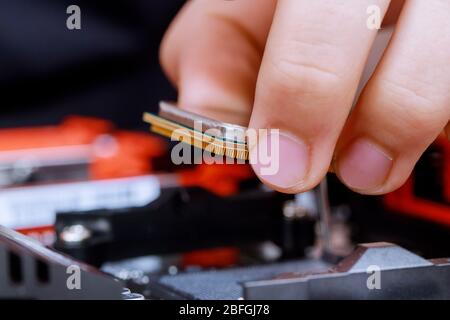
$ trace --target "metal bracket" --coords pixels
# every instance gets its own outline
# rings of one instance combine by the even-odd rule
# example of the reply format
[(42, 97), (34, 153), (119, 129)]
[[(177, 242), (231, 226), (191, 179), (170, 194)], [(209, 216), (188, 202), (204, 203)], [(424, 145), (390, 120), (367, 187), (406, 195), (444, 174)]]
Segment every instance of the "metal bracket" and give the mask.
[(324, 273), (301, 274), (295, 273), (283, 274), (273, 279), (258, 281), (243, 282), (244, 298), (249, 300), (272, 299), (419, 299), (450, 299), (450, 259), (444, 259), (426, 260), (398, 246), (388, 243), (360, 244), (354, 252), (335, 267)]

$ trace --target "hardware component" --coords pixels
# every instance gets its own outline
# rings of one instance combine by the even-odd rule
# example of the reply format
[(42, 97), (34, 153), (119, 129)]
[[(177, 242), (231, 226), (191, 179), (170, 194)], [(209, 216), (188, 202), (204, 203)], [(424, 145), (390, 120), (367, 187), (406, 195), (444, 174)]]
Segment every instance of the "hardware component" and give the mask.
[[(57, 211), (74, 211), (81, 207), (86, 211), (88, 206), (92, 209), (114, 206), (119, 202), (126, 203), (128, 197), (133, 202), (142, 200), (143, 183), (138, 181), (127, 183), (125, 177), (144, 176), (142, 180), (148, 180), (145, 176), (166, 168), (165, 159), (168, 144), (162, 138), (139, 132), (117, 130), (111, 122), (94, 118), (74, 116), (69, 116), (60, 125), (24, 128), (0, 128), (0, 224), (36, 238), (49, 245), (53, 242), (54, 234), (52, 226)], [(134, 190), (129, 190), (128, 185), (135, 185), (130, 187)]]
[[(92, 181), (75, 182), (41, 185), (36, 185), (3, 189), (0, 195), (0, 224), (20, 231), (45, 226), (52, 226), (55, 221), (56, 213), (63, 211), (85, 211), (103, 208), (113, 209), (147, 205), (158, 197), (160, 192), (160, 181), (156, 176), (147, 175), (135, 177)], [(73, 237), (75, 229), (67, 237)]]
[(122, 299), (125, 300), (145, 300), (145, 297), (141, 294), (131, 292), (130, 289), (126, 288), (123, 288), (122, 295)]
[[(356, 250), (335, 266), (321, 260), (302, 259), (283, 263), (273, 263), (268, 265), (229, 269), (220, 271), (208, 271), (180, 274), (173, 276), (164, 276), (151, 280), (148, 288), (154, 298), (173, 299), (194, 299), (257, 300), (336, 299), (450, 299), (450, 259), (440, 259), (426, 260), (398, 246), (387, 243), (372, 243), (359, 245)], [(379, 271), (379, 283), (374, 274)]]
[(179, 108), (167, 102), (161, 102), (158, 116), (145, 112), (143, 120), (151, 125), (151, 131), (205, 150), (215, 154), (243, 160), (248, 160), (249, 154), (246, 139), (246, 134), (247, 128), (214, 120), (194, 114)]
[[(253, 300), (268, 299), (384, 299), (450, 299), (450, 258), (442, 259), (426, 260), (398, 246), (388, 243), (360, 244), (353, 253), (327, 272), (292, 273), (282, 274), (274, 278), (267, 280), (248, 281), (243, 284), (245, 299)], [(379, 277), (376, 281), (375, 277)]]
[[(165, 102), (161, 102), (158, 116), (147, 113), (144, 114), (144, 121), (151, 123), (151, 130), (156, 133), (163, 135), (218, 154), (240, 159), (248, 160), (248, 149), (246, 141), (247, 128), (210, 119), (181, 109), (172, 104)], [(322, 240), (324, 248), (324, 252), (328, 253), (330, 248), (329, 241), (329, 230), (330, 210), (328, 200), (328, 191), (326, 179), (324, 179), (317, 189), (316, 197), (321, 219), (321, 229), (320, 236)]]
[(123, 299), (132, 297), (123, 295), (123, 285), (115, 279), (91, 267), (71, 259), (43, 246), (39, 243), (23, 235), (7, 228), (0, 226), (0, 299)]
[(62, 231), (60, 235), (61, 241), (63, 241), (66, 243), (80, 243), (90, 238), (92, 234), (91, 234), (90, 230), (89, 230), (82, 225), (74, 225), (66, 227), (65, 227)]
[(324, 272), (333, 265), (321, 260), (307, 259), (297, 259), (292, 261), (240, 267), (238, 268), (230, 268), (223, 270), (211, 270), (189, 273), (181, 273), (174, 275), (166, 275), (159, 277), (151, 277), (147, 288), (150, 293), (149, 297), (154, 299), (195, 300), (243, 300), (243, 290), (242, 283), (246, 281), (268, 278), (272, 278), (282, 273), (289, 272), (293, 270), (306, 273), (311, 272)]
[[(296, 258), (303, 256), (306, 248), (313, 245), (315, 220), (307, 217), (302, 219), (286, 220), (283, 214), (284, 203), (294, 196), (252, 188), (227, 197), (221, 197), (203, 189), (192, 187), (163, 188), (159, 197), (145, 207), (110, 210), (105, 209), (92, 211), (59, 213), (56, 221), (57, 241), (55, 245), (57, 249), (88, 263), (98, 265), (106, 261), (115, 261), (144, 255), (177, 253), (195, 250), (228, 246), (241, 246), (264, 241), (272, 241), (289, 250), (290, 254)], [(83, 236), (84, 241), (65, 241)], [(72, 232), (68, 238), (67, 231), (78, 231), (75, 238)], [(291, 236), (286, 239), (285, 234), (288, 229)], [(85, 234), (90, 234), (90, 238), (85, 238)]]

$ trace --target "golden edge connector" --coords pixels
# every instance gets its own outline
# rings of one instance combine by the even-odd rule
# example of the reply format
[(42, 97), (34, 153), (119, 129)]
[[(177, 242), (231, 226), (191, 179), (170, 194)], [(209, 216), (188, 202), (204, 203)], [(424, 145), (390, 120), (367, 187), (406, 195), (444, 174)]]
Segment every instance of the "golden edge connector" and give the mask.
[(174, 122), (149, 113), (144, 113), (143, 120), (151, 125), (150, 130), (153, 132), (178, 141), (183, 142), (217, 155), (227, 156), (227, 157), (244, 160), (248, 160), (249, 156), (247, 145), (243, 143), (233, 142), (226, 141), (220, 138), (204, 134), (193, 129)]

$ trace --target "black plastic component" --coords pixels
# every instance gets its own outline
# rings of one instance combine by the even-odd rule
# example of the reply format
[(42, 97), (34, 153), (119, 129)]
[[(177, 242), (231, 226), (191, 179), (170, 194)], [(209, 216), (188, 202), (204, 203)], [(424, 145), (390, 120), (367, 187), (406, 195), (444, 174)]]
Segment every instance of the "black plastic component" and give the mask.
[[(238, 246), (266, 240), (271, 240), (283, 246), (282, 234), (286, 227), (283, 215), (283, 205), (293, 196), (280, 194), (272, 191), (253, 190), (245, 191), (230, 197), (220, 197), (200, 188), (164, 188), (159, 198), (146, 207), (117, 210), (101, 210), (79, 213), (58, 213), (56, 223), (57, 239), (56, 248), (90, 264), (99, 265), (106, 261), (111, 261), (151, 254), (177, 253), (192, 250), (224, 246)], [(298, 256), (302, 256), (304, 247), (314, 244), (314, 221), (306, 219), (296, 223), (305, 225), (293, 227), (303, 233), (296, 236), (300, 244), (289, 244), (299, 251)], [(91, 233), (90, 237), (77, 243), (64, 241), (61, 236), (66, 227), (80, 224)]]
[[(35, 300), (46, 299), (122, 299), (123, 285), (115, 279), (91, 267), (71, 259), (45, 247), (36, 241), (14, 231), (0, 226), (0, 299), (31, 299)], [(71, 277), (79, 277), (74, 283)]]

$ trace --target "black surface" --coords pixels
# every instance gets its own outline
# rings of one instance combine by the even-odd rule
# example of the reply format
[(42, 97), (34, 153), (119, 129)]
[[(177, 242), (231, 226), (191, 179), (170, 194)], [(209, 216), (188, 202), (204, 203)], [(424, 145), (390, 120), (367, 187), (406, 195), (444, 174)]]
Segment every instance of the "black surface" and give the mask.
[(246, 281), (257, 280), (273, 277), (283, 273), (295, 271), (297, 272), (326, 271), (331, 265), (319, 260), (310, 260), (303, 260), (242, 268), (238, 268), (219, 271), (211, 271), (177, 275), (178, 276), (165, 276), (152, 283), (149, 287), (150, 291), (156, 298), (175, 299), (192, 299), (209, 300), (213, 299), (228, 300), (236, 300), (243, 297), (242, 283)]
[[(137, 127), (144, 128), (141, 119), (142, 112), (157, 107), (157, 102), (161, 99), (174, 99), (175, 93), (159, 68), (158, 52), (160, 41), (169, 23), (184, 1), (180, 0), (161, 1), (129, 0), (110, 1), (66, 0), (57, 1), (51, 0), (0, 0), (0, 85), (1, 107), (0, 127), (7, 127), (56, 123), (69, 114), (78, 114), (96, 116), (113, 120), (121, 127)], [(81, 10), (81, 30), (69, 30), (66, 26), (67, 13), (66, 8), (70, 5), (78, 5)]]
[(303, 256), (305, 248), (311, 246), (314, 241), (314, 229), (315, 221), (306, 219), (294, 223), (288, 229), (285, 223), (283, 213), (284, 203), (293, 196), (272, 192), (266, 192), (258, 189), (245, 191), (231, 197), (220, 197), (200, 188), (180, 188), (163, 189), (159, 198), (146, 207), (140, 208), (129, 208), (121, 210), (98, 210), (89, 212), (61, 213), (57, 215), (56, 230), (59, 236), (66, 226), (81, 224), (92, 232), (92, 237), (79, 244), (69, 244), (57, 239), (56, 248), (91, 264), (99, 265), (104, 262), (117, 260), (151, 254), (181, 253), (186, 251), (226, 246), (240, 246), (270, 240), (283, 247), (284, 235), (287, 229), (295, 241), (289, 248), (289, 255), (297, 257)]

